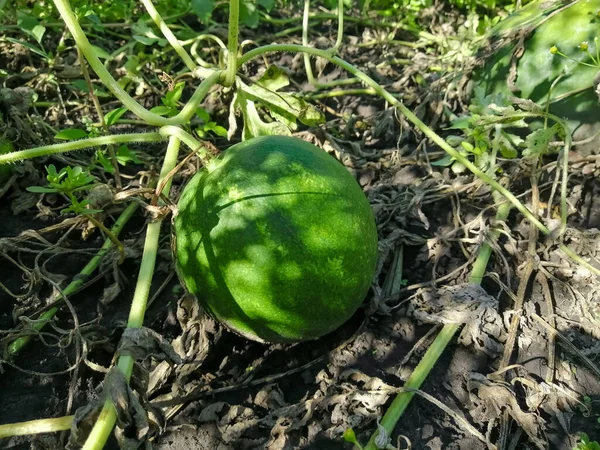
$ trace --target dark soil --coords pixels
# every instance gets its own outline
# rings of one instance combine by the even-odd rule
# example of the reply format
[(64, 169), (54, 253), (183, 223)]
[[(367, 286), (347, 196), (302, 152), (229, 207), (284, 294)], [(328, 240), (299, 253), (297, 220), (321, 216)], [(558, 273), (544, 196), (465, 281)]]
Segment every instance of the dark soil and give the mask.
[[(145, 437), (159, 450), (316, 449), (351, 449), (341, 436), (352, 427), (361, 443), (366, 443), (399, 388), (403, 386), (444, 320), (463, 310), (457, 299), (474, 298), (493, 306), (475, 320), (448, 347), (421, 388), (429, 397), (416, 395), (390, 439), (399, 448), (442, 450), (502, 448), (570, 450), (582, 431), (600, 441), (600, 357), (600, 282), (593, 274), (565, 257), (552, 240), (540, 237), (534, 255), (528, 256), (530, 225), (514, 212), (510, 215), (483, 284), (484, 292), (467, 286), (470, 268), (491, 223), (494, 202), (489, 190), (471, 176), (428, 164), (443, 155), (375, 96), (346, 96), (315, 101), (329, 115), (327, 125), (304, 130), (297, 135), (317, 143), (346, 165), (367, 193), (378, 222), (381, 255), (378, 273), (362, 309), (340, 329), (316, 341), (289, 345), (262, 345), (234, 335), (205, 315), (179, 287), (170, 254), (169, 221), (165, 222), (145, 326), (161, 334), (186, 363), (174, 366), (149, 358), (142, 376), (131, 383), (160, 420), (152, 421)], [(5, 352), (26, 318), (37, 318), (52, 297), (57, 286), (64, 288), (102, 245), (102, 236), (85, 221), (65, 223), (60, 198), (27, 193), (26, 186), (43, 184), (43, 164), (85, 164), (89, 152), (24, 163), (6, 183), (10, 183), (0, 200), (0, 283), (0, 348), (4, 354), (0, 368), (0, 424), (69, 415), (101, 397), (102, 369), (110, 366), (125, 325), (139, 267), (147, 216), (139, 212), (121, 236), (128, 257), (119, 267), (116, 253), (109, 254), (90, 283), (69, 299), (72, 310), (64, 305), (40, 338), (33, 339), (16, 357)], [(395, 93), (437, 130), (448, 125), (439, 105), (461, 110), (460, 101), (439, 91), (438, 76), (428, 71), (433, 53), (390, 44), (359, 47), (382, 31), (349, 23), (346, 31), (350, 44), (341, 50), (341, 56), (358, 66)], [(565, 243), (596, 266), (600, 253), (597, 155), (589, 155), (573, 163), (569, 201), (576, 211), (571, 216)], [(68, 432), (0, 439), (0, 449), (60, 449), (66, 447)], [(514, 311), (513, 299), (529, 262), (533, 265), (523, 290), (524, 305), (508, 369), (500, 363)], [(46, 71), (45, 63), (14, 44), (2, 43), (3, 68), (11, 73), (13, 89), (17, 73), (32, 61)], [(58, 129), (94, 111), (89, 99), (81, 97), (82, 110), (71, 111), (67, 121), (56, 111), (31, 110), (32, 122), (46, 120)], [(268, 61), (288, 67), (299, 90), (308, 88), (301, 57), (274, 54)], [(530, 189), (526, 168), (505, 165), (521, 192)], [(226, 123), (227, 105), (212, 96), (205, 108)], [(156, 171), (160, 147), (139, 148), (145, 162)], [(174, 197), (195, 168), (189, 163), (175, 179)], [(104, 221), (109, 227), (124, 206), (117, 204)], [(412, 58), (413, 64), (377, 64), (392, 58)], [(398, 293), (387, 288), (396, 275), (404, 280)], [(331, 36), (332, 23), (326, 22), (317, 29), (323, 36)], [(328, 66), (321, 77), (335, 79), (340, 73)], [(39, 141), (50, 142), (37, 126), (31, 128)], [(258, 62), (247, 69), (250, 77), (264, 69)], [(394, 257), (403, 263), (401, 276), (393, 271)], [(246, 38), (270, 40), (245, 29)], [(540, 184), (554, 179), (555, 164)], [(131, 424), (124, 434), (132, 438), (138, 430)], [(408, 33), (398, 32), (396, 39), (416, 39)], [(106, 449), (118, 449), (117, 439), (110, 439)], [(44, 100), (56, 101), (55, 92), (45, 92)], [(145, 102), (158, 104), (158, 98), (149, 94)], [(426, 79), (421, 85), (413, 80), (420, 73)], [(214, 141), (221, 151), (225, 146), (222, 140)], [(264, 33), (282, 31), (274, 25)], [(33, 146), (30, 140), (15, 146)]]

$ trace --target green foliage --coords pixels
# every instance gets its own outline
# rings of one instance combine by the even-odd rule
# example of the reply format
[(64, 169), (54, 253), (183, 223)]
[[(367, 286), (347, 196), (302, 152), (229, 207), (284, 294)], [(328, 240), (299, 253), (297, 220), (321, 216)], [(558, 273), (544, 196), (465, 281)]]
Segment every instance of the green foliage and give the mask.
[(343, 439), (347, 442), (354, 444), (359, 450), (363, 450), (363, 448), (359, 442), (358, 441), (354, 431), (352, 428), (347, 428), (343, 434)]
[(581, 433), (578, 441), (576, 446), (572, 448), (574, 449), (572, 450), (600, 450), (600, 444), (596, 441), (591, 441), (589, 437), (586, 433)]
[(27, 187), (27, 191), (35, 193), (57, 194), (61, 194), (69, 200), (70, 204), (61, 210), (61, 214), (73, 213), (78, 215), (83, 214), (93, 214), (103, 211), (88, 208), (89, 202), (86, 198), (82, 199), (78, 198), (77, 194), (92, 188), (95, 178), (87, 171), (79, 166), (72, 167), (67, 166), (57, 171), (55, 165), (51, 164), (46, 166), (48, 186), (33, 186)]
[[(239, 19), (241, 24), (250, 28), (257, 28), (260, 22), (260, 11), (269, 12), (275, 6), (275, 0), (240, 0), (240, 15)], [(218, 5), (218, 3), (213, 0), (191, 0), (191, 12), (197, 15), (198, 19), (204, 24), (208, 24), (212, 18), (213, 13)]]
[(91, 183), (96, 179), (80, 166), (71, 167), (67, 166), (57, 171), (55, 165), (51, 164), (46, 167), (47, 174), (46, 178), (48, 183), (46, 187), (38, 186), (31, 186), (26, 189), (30, 192), (39, 193), (60, 193), (70, 197), (76, 192), (89, 189), (92, 187)]
[[(142, 162), (132, 150), (126, 145), (120, 145), (115, 152), (116, 159), (119, 165), (125, 166), (129, 163), (142, 164)], [(92, 160), (92, 163), (90, 167), (94, 167), (95, 163), (99, 163), (104, 171), (110, 174), (115, 174), (115, 168), (105, 150), (97, 150), (95, 156)]]
[(74, 196), (70, 196), (71, 203), (68, 207), (61, 210), (61, 214), (66, 214), (73, 213), (77, 215), (86, 215), (98, 213), (102, 212), (102, 210), (88, 208), (89, 202), (86, 198), (80, 201)]
[[(258, 136), (279, 135), (290, 135), (292, 131), (297, 129), (297, 121), (309, 126), (313, 126), (326, 121), (323, 113), (300, 97), (279, 90), (289, 85), (289, 77), (285, 70), (275, 65), (271, 65), (257, 81), (251, 84), (247, 84), (237, 79), (237, 90), (230, 108), (230, 114), (234, 115), (238, 109), (242, 112), (244, 126), (242, 136), (243, 140)], [(262, 117), (256, 106), (257, 103), (263, 106), (265, 113)], [(229, 122), (234, 123), (234, 117)]]
[[(473, 77), (474, 85), (483, 89), (486, 94), (501, 93), (526, 99), (548, 108), (548, 112), (565, 119), (573, 133), (573, 140), (584, 140), (600, 131), (600, 107), (595, 87), (600, 60), (598, 48), (598, 19), (597, 14), (600, 9), (600, 0), (574, 2), (557, 10), (563, 3), (535, 0), (529, 5), (500, 23), (488, 33), (496, 49), (493, 55), (487, 55), (483, 67), (475, 72)], [(518, 44), (516, 40), (503, 37), (512, 36), (524, 29), (530, 31), (524, 41)], [(523, 46), (515, 53), (517, 44)]]
[(197, 135), (201, 138), (208, 137), (209, 133), (213, 133), (220, 137), (226, 137), (228, 133), (226, 129), (218, 124), (212, 120), (208, 112), (202, 108), (198, 108), (196, 111), (196, 116), (202, 123), (198, 126), (197, 126), (195, 130)]
[[(536, 123), (527, 122), (526, 118), (546, 117), (546, 113), (537, 105), (531, 102), (522, 104), (516, 109), (502, 92), (486, 96), (482, 88), (477, 88), (469, 109), (471, 114), (459, 117), (454, 120), (450, 129), (461, 130), (464, 136), (450, 136), (445, 140), (463, 155), (473, 158), (475, 165), (482, 170), (496, 170), (495, 164), (497, 156), (506, 159), (539, 157), (556, 152), (561, 148), (550, 144), (555, 140), (564, 138), (565, 131), (560, 123), (536, 128)], [(451, 166), (455, 172), (462, 173), (466, 168), (451, 157), (447, 156), (431, 164), (438, 166)]]

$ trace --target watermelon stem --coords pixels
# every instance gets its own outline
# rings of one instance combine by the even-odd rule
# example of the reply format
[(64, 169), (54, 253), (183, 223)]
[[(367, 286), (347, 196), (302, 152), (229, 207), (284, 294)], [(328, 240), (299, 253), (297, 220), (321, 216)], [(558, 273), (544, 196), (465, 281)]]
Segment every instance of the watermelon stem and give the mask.
[[(415, 394), (415, 390), (419, 390), (425, 380), (442, 354), (445, 349), (461, 326), (460, 324), (446, 324), (439, 333), (403, 387), (409, 390), (397, 395), (381, 420), (380, 425), (388, 435), (391, 435), (397, 423), (405, 411)], [(501, 229), (497, 228), (489, 232), (489, 240), (480, 248), (478, 256), (473, 266), (469, 280), (469, 283), (480, 284), (484, 276), (487, 265), (493, 249), (492, 244), (498, 237)], [(512, 206), (509, 202), (504, 202), (499, 205), (495, 220), (497, 222), (504, 222), (507, 218)], [(375, 442), (380, 432), (379, 428), (371, 437), (364, 450), (378, 450)]]
[(166, 140), (160, 133), (152, 132), (150, 133), (136, 133), (104, 136), (93, 138), (71, 141), (57, 144), (47, 145), (19, 151), (11, 152), (0, 155), (0, 165), (11, 163), (27, 159), (85, 149), (107, 145), (116, 144), (138, 142), (158, 142)]
[[(303, 54), (306, 75), (308, 80), (311, 85), (318, 89), (353, 84), (361, 81), (357, 78), (343, 79), (336, 80), (326, 83), (321, 83), (315, 78), (310, 60), (310, 56), (307, 52)], [(343, 34), (344, 18), (343, 14), (344, 10), (344, 0), (338, 0), (338, 27), (336, 41), (333, 47), (325, 51), (329, 52), (332, 56), (335, 54), (341, 45), (343, 38)], [(310, 0), (305, 0), (302, 24), (302, 46), (309, 47), (308, 34), (308, 23), (310, 15)]]
[(239, 16), (239, 0), (231, 0), (229, 3), (229, 24), (228, 31), (227, 54), (227, 67), (222, 80), (222, 85), (225, 87), (230, 87), (234, 84), (237, 72), (238, 65), (237, 64), (238, 52)]
[[(200, 85), (180, 113), (173, 117), (163, 117), (146, 109), (125, 91), (114, 78), (99, 59), (72, 11), (68, 0), (53, 0), (61, 17), (75, 40), (79, 49), (102, 82), (122, 103), (128, 109), (148, 124), (158, 126), (187, 124), (207, 92), (201, 92), (207, 86)], [(186, 65), (191, 62), (194, 67), (192, 68), (194, 75), (207, 79), (217, 76), (211, 85), (219, 80), (222, 72), (213, 69), (197, 66), (191, 61), (187, 61)], [(156, 17), (151, 14), (156, 21), (160, 17), (155, 9)], [(165, 34), (168, 40), (177, 40), (173, 35), (171, 39)], [(163, 33), (167, 31), (160, 26)], [(164, 28), (168, 29), (165, 23)], [(235, 42), (237, 46), (237, 36)]]
[(190, 71), (193, 71), (197, 65), (183, 47), (177, 38), (159, 14), (151, 0), (141, 0), (145, 8), (152, 19), (161, 31), (165, 37)]
[[(148, 224), (141, 264), (127, 324), (127, 328), (142, 328), (154, 270), (159, 244), (158, 246), (162, 217), (155, 221)], [(116, 410), (111, 401), (107, 399), (99, 416), (83, 447), (83, 450), (99, 450), (103, 448), (116, 422)], [(176, 165), (179, 152), (180, 141), (176, 136), (171, 136), (159, 178), (158, 183), (160, 185)], [(123, 355), (118, 358), (117, 366), (123, 373), (125, 377), (129, 382), (134, 366), (134, 360), (132, 356)], [(170, 179), (164, 183), (162, 194), (168, 196), (171, 185)]]

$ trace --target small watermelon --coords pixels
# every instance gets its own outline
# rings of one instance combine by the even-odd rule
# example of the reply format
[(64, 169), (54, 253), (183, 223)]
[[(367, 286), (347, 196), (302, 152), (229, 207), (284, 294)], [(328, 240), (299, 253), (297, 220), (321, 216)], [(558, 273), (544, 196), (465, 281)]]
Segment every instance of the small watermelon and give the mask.
[(211, 315), (242, 336), (261, 342), (295, 342), (317, 338), (334, 330), (350, 318), (363, 302), (375, 271), (377, 256), (377, 232), (373, 213), (363, 191), (349, 172), (334, 158), (315, 146), (297, 138), (280, 136), (263, 136), (233, 146), (194, 176), (183, 190), (174, 222), (174, 239), (177, 270), (181, 281)]

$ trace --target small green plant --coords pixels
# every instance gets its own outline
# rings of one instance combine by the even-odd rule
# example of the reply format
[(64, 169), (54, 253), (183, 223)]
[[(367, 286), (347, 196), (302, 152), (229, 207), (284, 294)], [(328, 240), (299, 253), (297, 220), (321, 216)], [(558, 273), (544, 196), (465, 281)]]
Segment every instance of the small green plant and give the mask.
[(91, 183), (95, 181), (95, 178), (89, 174), (86, 170), (79, 166), (72, 167), (68, 166), (64, 167), (58, 171), (54, 165), (52, 164), (46, 166), (47, 175), (46, 177), (48, 184), (45, 186), (31, 186), (26, 189), (30, 192), (37, 193), (59, 193), (69, 197), (73, 196), (76, 192), (88, 190), (92, 187)]
[(581, 433), (577, 442), (577, 445), (572, 450), (600, 450), (600, 444), (596, 441), (591, 441), (589, 437), (586, 433)]
[[(600, 54), (599, 37), (594, 37), (594, 48), (595, 46), (594, 55), (590, 50), (590, 46), (588, 41), (584, 41), (579, 44), (576, 50), (571, 49), (571, 53), (576, 53), (576, 51), (585, 55), (583, 59), (579, 59), (573, 56), (570, 56), (562, 52), (557, 45), (552, 46), (549, 50), (552, 55), (557, 55), (574, 62), (579, 65), (590, 67), (596, 67), (600, 68)], [(585, 59), (587, 56), (587, 62)]]
[(89, 201), (86, 199), (79, 199), (76, 194), (91, 189), (95, 178), (80, 166), (71, 167), (67, 166), (58, 171), (54, 165), (46, 166), (48, 184), (45, 186), (31, 186), (27, 187), (28, 192), (50, 194), (54, 193), (63, 195), (70, 203), (67, 207), (61, 210), (61, 214), (73, 213), (77, 215), (88, 215), (101, 212), (103, 211), (89, 208)]

